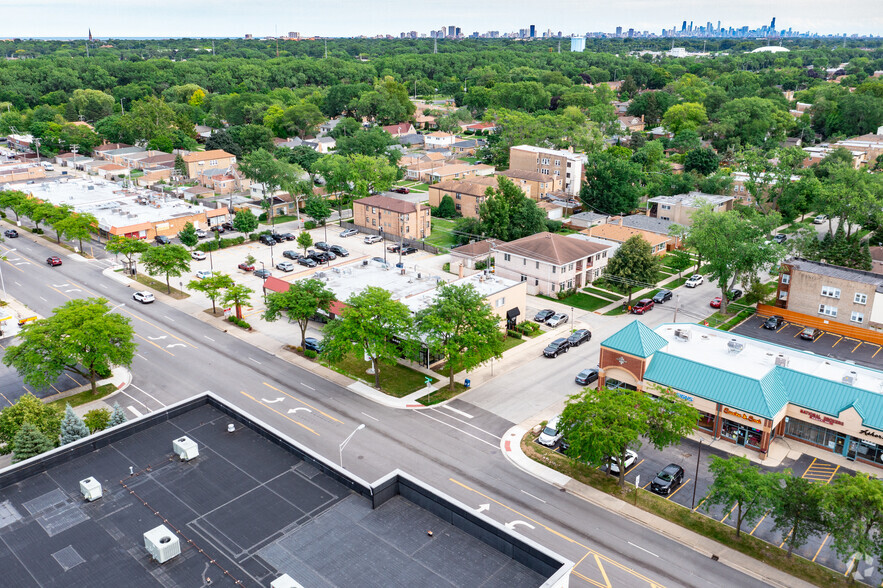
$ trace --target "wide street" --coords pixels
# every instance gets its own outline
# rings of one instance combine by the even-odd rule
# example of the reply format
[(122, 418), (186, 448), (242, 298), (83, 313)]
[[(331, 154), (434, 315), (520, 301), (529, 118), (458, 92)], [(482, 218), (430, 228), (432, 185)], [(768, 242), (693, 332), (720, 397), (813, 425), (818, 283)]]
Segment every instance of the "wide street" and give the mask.
[[(535, 359), (556, 362), (554, 371), (530, 362), (470, 392), (447, 407), (410, 411), (387, 409), (228, 334), (162, 302), (141, 306), (131, 299), (132, 289), (102, 274), (108, 263), (66, 255), (62, 266), (50, 268), (43, 261), (54, 251), (29, 235), (18, 239), (2, 268), (8, 293), (43, 315), (74, 297), (103, 296), (132, 320), (139, 348), (132, 367), (134, 383), (119, 396), (119, 402), (133, 415), (146, 413), (208, 389), (332, 460), (339, 460), (339, 444), (361, 423), (366, 424), (342, 453), (343, 465), (365, 480), (373, 480), (398, 467), (576, 562), (572, 586), (763, 586), (760, 581), (712, 560), (680, 544), (523, 473), (504, 458), (500, 450), (501, 437), (518, 415), (504, 419), (506, 402), (493, 399), (504, 390), (517, 398), (540, 397), (547, 407), (577, 389), (571, 379), (580, 366), (596, 364), (598, 343), (627, 319), (614, 317), (588, 320), (596, 334), (591, 343), (555, 360)], [(706, 284), (682, 297), (681, 304), (706, 304), (714, 288)], [(673, 319), (669, 304), (640, 319), (653, 324)]]

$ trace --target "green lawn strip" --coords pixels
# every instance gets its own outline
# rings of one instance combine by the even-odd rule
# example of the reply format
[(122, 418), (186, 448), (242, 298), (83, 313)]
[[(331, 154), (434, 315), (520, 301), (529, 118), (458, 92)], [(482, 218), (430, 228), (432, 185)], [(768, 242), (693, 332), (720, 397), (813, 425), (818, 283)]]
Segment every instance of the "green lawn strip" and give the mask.
[[(737, 540), (734, 529), (709, 517), (649, 492), (640, 489), (637, 502), (639, 508), (720, 543), (722, 547), (729, 547), (789, 574), (818, 586), (847, 586), (847, 580), (840, 574), (823, 566), (796, 555), (791, 558), (787, 558), (787, 551), (743, 532)], [(636, 490), (630, 484), (622, 491), (618, 486), (617, 479), (596, 468), (577, 461), (534, 442), (532, 432), (528, 431), (521, 441), (521, 448), (529, 458), (605, 493), (634, 504)]]
[(626, 307), (623, 305), (618, 305), (611, 310), (604, 313), (605, 316), (615, 316), (625, 314), (628, 312)]
[(453, 232), (455, 224), (455, 221), (433, 217), (431, 220), (432, 228), (432, 233), (424, 240), (430, 244), (439, 247), (445, 247), (450, 248), (456, 245)]
[(682, 285), (687, 281), (688, 277), (681, 277), (664, 284), (663, 283), (663, 287), (667, 289), (672, 290)]
[(553, 298), (542, 295), (537, 297), (556, 302), (591, 312), (609, 305), (612, 301), (608, 299), (593, 296), (579, 292), (562, 299)]
[[(393, 397), (400, 398), (418, 390), (426, 385), (425, 380), (427, 376), (423, 373), (399, 364), (390, 365), (380, 364), (380, 381), (381, 391)], [(370, 363), (365, 361), (360, 357), (349, 356), (342, 360), (334, 363), (324, 361), (320, 362), (328, 367), (346, 376), (363, 381), (372, 386), (374, 382), (374, 376), (367, 373)], [(439, 380), (433, 378), (433, 383)]]
[(726, 322), (718, 329), (728, 331), (730, 330), (754, 314), (754, 309), (748, 309), (740, 312), (733, 318)]
[(458, 382), (455, 382), (454, 390), (450, 390), (446, 379), (442, 388), (417, 399), (417, 402), (426, 406), (434, 405), (442, 402), (454, 397), (468, 389), (464, 385)]
[(620, 299), (619, 295), (595, 288), (588, 287), (583, 289), (583, 291), (602, 298), (608, 298), (612, 303)]
[(148, 276), (149, 275), (138, 273), (133, 279), (142, 284), (161, 293), (166, 294), (176, 299), (183, 299), (189, 297), (189, 294), (173, 287), (171, 289), (171, 293), (169, 293), (166, 283)]
[(97, 387), (94, 395), (90, 387), (81, 392), (47, 403), (47, 405), (55, 407), (62, 411), (64, 411), (66, 405), (77, 406), (103, 398), (113, 393), (116, 389), (114, 385), (109, 383)]
[[(288, 215), (278, 215), (272, 218), (265, 221), (260, 221), (260, 225), (269, 226), (274, 225), (278, 225), (286, 222), (297, 221), (299, 217)], [(332, 205), (332, 209), (336, 212), (336, 206)]]

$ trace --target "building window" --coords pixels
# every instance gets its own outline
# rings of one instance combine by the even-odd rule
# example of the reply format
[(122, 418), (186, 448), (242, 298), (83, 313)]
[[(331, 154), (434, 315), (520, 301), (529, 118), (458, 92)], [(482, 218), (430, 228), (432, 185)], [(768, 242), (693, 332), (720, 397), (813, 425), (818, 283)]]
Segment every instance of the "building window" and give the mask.
[(519, 280), (523, 282), (527, 280), (527, 276), (523, 275), (521, 275), (521, 280)]
[(555, 176), (559, 176), (560, 174), (560, 170), (554, 170), (554, 174)]
[(860, 324), (863, 323), (864, 315), (865, 314), (858, 312), (854, 311), (851, 314), (851, 318), (849, 319), (853, 322), (858, 323)]
[(840, 289), (829, 286), (823, 286), (821, 291), (821, 295), (827, 297), (838, 299), (840, 298)]
[(534, 262), (536, 263), (536, 269), (539, 269), (540, 265), (540, 262), (538, 261)]
[(502, 297), (497, 299), (496, 298), (495, 305), (498, 308), (504, 305), (505, 303), (505, 297)]
[(671, 206), (669, 205), (660, 205), (660, 208), (664, 210), (670, 210), (671, 208)]
[(790, 283), (790, 274), (788, 273), (783, 273), (781, 276), (781, 283), (786, 285)]
[(554, 292), (555, 290), (555, 284), (551, 284), (551, 291)]
[(854, 298), (854, 303), (863, 305), (867, 303), (867, 295), (862, 293), (855, 293)]
[(542, 158), (541, 160), (541, 164), (544, 165), (549, 165), (550, 161), (550, 159), (548, 158)]
[(504, 253), (504, 261), (511, 261), (511, 255), (507, 253)]
[(819, 314), (821, 314), (832, 317), (837, 317), (837, 307), (828, 306), (823, 304), (819, 306)]
[(217, 160), (212, 160), (208, 163), (212, 166), (217, 166)]
[(557, 267), (558, 266), (552, 266), (552, 273), (556, 273)]
[(568, 280), (567, 284), (567, 288), (569, 289), (573, 287), (573, 280)]
[(561, 161), (557, 159), (555, 161), (555, 166), (560, 167), (561, 163)]
[(781, 291), (779, 294), (779, 300), (783, 301), (787, 301), (788, 296), (788, 292), (786, 291)]
[(461, 210), (461, 206), (458, 202), (456, 205), (455, 203), (455, 209), (457, 210)]
[(537, 279), (535, 279), (535, 286), (538, 286), (539, 284), (539, 280)]
[(565, 289), (565, 283), (563, 282), (561, 282), (559, 286), (560, 286), (560, 291), (564, 291)]
[(459, 200), (461, 199), (461, 195), (460, 193), (456, 193), (456, 199)]
[(377, 226), (377, 224), (376, 219), (372, 219), (372, 226)]

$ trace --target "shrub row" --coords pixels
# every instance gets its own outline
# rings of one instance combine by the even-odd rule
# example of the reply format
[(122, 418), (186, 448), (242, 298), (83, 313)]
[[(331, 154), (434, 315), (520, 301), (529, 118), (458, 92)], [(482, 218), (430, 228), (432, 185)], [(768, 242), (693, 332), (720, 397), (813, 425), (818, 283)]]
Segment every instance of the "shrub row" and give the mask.
[(246, 329), (250, 329), (251, 325), (246, 321), (235, 316), (229, 316), (228, 321), (242, 328)]
[(241, 236), (238, 236), (233, 238), (222, 238), (219, 240), (208, 240), (201, 243), (196, 247), (197, 250), (205, 252), (221, 249), (241, 244), (245, 242), (245, 237)]
[(508, 336), (512, 337), (516, 339), (522, 339), (522, 333), (519, 332), (514, 330), (508, 330), (507, 332)]

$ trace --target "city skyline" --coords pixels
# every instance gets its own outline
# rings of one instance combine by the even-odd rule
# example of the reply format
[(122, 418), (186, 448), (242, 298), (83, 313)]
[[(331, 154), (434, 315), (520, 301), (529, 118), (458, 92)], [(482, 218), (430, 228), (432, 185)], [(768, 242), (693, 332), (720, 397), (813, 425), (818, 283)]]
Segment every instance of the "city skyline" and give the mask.
[(615, 33), (617, 27), (660, 36), (663, 30), (680, 29), (683, 20), (698, 26), (720, 21), (723, 27), (760, 29), (777, 16), (780, 29), (827, 35), (880, 36), (883, 32), (883, 15), (876, 0), (854, 0), (847, 12), (837, 5), (821, 0), (786, 0), (775, 5), (759, 0), (747, 0), (736, 7), (705, 0), (682, 4), (673, 12), (671, 6), (648, 0), (626, 0), (615, 5), (568, 0), (549, 0), (540, 14), (532, 3), (493, 0), (478, 4), (464, 0), (451, 0), (442, 11), (426, 2), (398, 0), (368, 3), (345, 0), (327, 0), (319, 4), (283, 3), (273, 0), (232, 0), (207, 12), (202, 8), (165, 0), (156, 0), (148, 5), (124, 4), (108, 0), (32, 0), (27, 3), (4, 3), (0, 37), (45, 37), (84, 38), (90, 29), (96, 38), (133, 37), (242, 37), (249, 33), (256, 38), (288, 35), (288, 31), (299, 31), (302, 36), (346, 37), (387, 35), (398, 36), (402, 32), (416, 31), (421, 36), (450, 25), (460, 27), (464, 36), (491, 31), (510, 33), (535, 25), (538, 37), (547, 29), (567, 36), (596, 32)]

